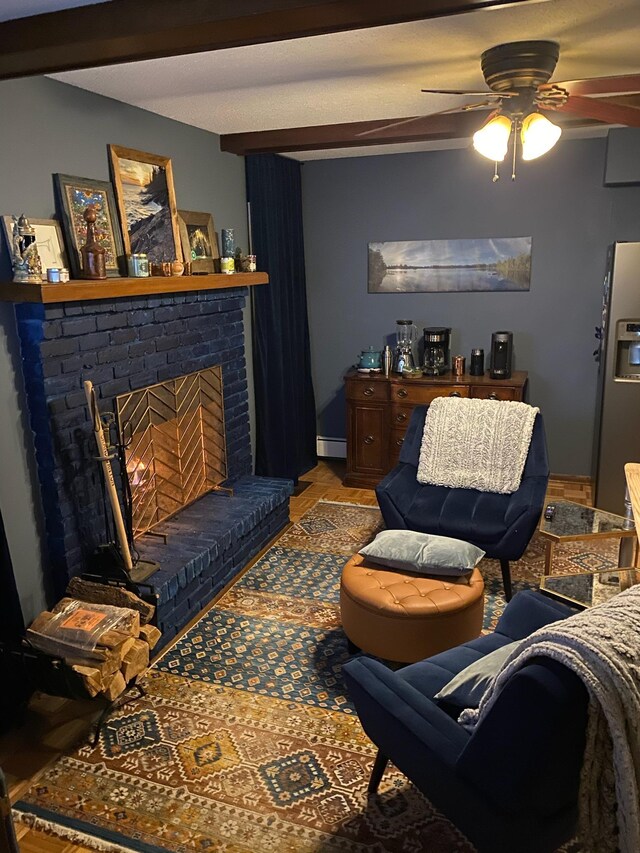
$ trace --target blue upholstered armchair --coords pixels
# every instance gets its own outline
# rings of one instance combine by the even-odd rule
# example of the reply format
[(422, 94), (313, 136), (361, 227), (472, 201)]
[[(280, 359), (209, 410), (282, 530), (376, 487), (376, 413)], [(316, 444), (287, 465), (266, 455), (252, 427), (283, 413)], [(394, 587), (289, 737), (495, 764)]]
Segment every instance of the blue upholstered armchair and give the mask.
[(377, 486), (376, 495), (387, 529), (408, 529), (426, 533), (438, 534), (468, 541), (485, 551), (487, 556), (500, 561), (506, 599), (511, 599), (510, 561), (520, 559), (535, 530), (543, 507), (549, 472), (544, 426), (541, 414), (536, 416), (529, 450), (520, 486), (513, 494), (497, 494), (468, 489), (457, 489), (419, 483), (417, 479), (417, 471), (427, 406), (417, 406), (413, 411), (402, 447), (399, 463)]
[(372, 658), (356, 657), (343, 667), (348, 691), (366, 733), (379, 749), (369, 784), (369, 793), (376, 791), (389, 758), (425, 795), (428, 799), (464, 833), (481, 853), (550, 853), (572, 837), (576, 827), (578, 786), (584, 751), (588, 698), (584, 685), (574, 673), (550, 658), (533, 658), (508, 680), (484, 721), (471, 734), (456, 722), (461, 709), (432, 698), (453, 676), (485, 654), (575, 612), (535, 591), (516, 593), (499, 620), (495, 632), (395, 672)]

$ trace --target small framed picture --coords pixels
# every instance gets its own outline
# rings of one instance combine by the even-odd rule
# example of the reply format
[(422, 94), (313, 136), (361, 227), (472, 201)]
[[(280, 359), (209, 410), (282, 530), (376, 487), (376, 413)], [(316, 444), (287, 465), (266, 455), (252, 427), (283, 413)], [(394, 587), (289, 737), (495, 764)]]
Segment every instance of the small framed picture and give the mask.
[(118, 222), (117, 211), (112, 185), (108, 182), (55, 173), (54, 178), (56, 198), (62, 220), (63, 229), (67, 244), (72, 278), (80, 278), (81, 272), (80, 248), (86, 243), (86, 223), (83, 215), (87, 206), (91, 204), (95, 206), (97, 213), (95, 228), (96, 239), (105, 250), (105, 261), (107, 276), (112, 277), (119, 277), (124, 264), (124, 250)]
[(185, 261), (191, 263), (193, 273), (216, 273), (217, 262), (220, 257), (212, 215), (207, 213), (179, 210), (178, 215), (183, 256)]
[(126, 253), (147, 253), (150, 262), (157, 264), (174, 260), (182, 260), (177, 212), (171, 162), (170, 158), (109, 144), (111, 171), (116, 193)]
[[(46, 282), (46, 269), (51, 268), (68, 268), (68, 262), (63, 240), (60, 224), (57, 220), (49, 219), (37, 219), (26, 216), (35, 231), (37, 248), (42, 265), (42, 279)], [(10, 253), (13, 239), (13, 216), (3, 214), (2, 218), (5, 235)]]

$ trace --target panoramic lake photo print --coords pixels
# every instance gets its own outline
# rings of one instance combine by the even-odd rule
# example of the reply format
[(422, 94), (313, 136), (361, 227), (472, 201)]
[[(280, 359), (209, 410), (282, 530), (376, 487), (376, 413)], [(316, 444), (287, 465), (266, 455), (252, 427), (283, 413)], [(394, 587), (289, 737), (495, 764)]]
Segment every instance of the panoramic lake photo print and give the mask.
[(373, 293), (410, 292), (500, 291), (525, 291), (530, 289), (531, 237), (514, 237), (510, 238), (492, 238), (416, 241), (380, 242), (368, 244), (368, 291)]

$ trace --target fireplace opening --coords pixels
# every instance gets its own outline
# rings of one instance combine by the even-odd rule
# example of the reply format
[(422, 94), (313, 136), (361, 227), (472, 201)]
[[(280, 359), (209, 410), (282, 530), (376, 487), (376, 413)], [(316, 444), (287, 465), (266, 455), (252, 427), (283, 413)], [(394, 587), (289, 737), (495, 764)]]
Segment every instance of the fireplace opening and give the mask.
[(205, 494), (220, 487), (227, 478), (227, 463), (222, 376), (222, 367), (218, 365), (116, 397), (116, 415), (119, 438), (124, 448), (126, 468), (131, 494), (131, 527), (134, 538), (141, 536)]

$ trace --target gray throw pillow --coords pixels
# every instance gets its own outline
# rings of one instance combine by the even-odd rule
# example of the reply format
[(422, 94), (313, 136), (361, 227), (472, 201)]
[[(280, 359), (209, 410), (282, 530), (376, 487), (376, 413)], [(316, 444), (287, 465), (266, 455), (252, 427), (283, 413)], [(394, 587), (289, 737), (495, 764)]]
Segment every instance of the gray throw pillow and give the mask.
[(434, 700), (443, 700), (460, 708), (478, 708), (483, 695), (510, 655), (521, 643), (517, 641), (505, 645), (485, 655), (461, 671), (434, 696)]
[(407, 530), (385, 530), (378, 534), (374, 540), (358, 552), (369, 560), (382, 566), (429, 575), (460, 576), (469, 574), (486, 553), (468, 542), (447, 537)]

